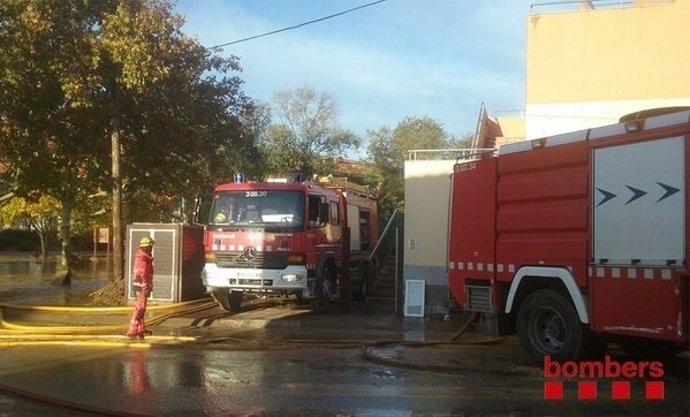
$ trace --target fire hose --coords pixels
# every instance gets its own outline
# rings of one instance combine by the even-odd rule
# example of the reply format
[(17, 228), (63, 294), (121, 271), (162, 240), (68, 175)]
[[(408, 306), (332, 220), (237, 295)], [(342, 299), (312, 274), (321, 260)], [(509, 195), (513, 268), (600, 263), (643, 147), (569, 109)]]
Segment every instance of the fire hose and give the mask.
[[(0, 313), (0, 344), (7, 346), (12, 346), (20, 344), (48, 345), (55, 344), (77, 344), (81, 345), (97, 343), (101, 345), (107, 344), (111, 346), (130, 345), (134, 347), (149, 347), (150, 343), (137, 342), (131, 343), (124, 341), (124, 336), (108, 333), (123, 333), (127, 327), (126, 323), (114, 325), (66, 326), (44, 326), (17, 324), (7, 320)], [(161, 311), (165, 312), (146, 320), (150, 326), (156, 326), (171, 318), (201, 312), (215, 307), (216, 303), (206, 300), (188, 302), (169, 305), (151, 305), (147, 310), (154, 312)], [(73, 307), (51, 306), (29, 306), (5, 304), (0, 304), (0, 311), (10, 309), (34, 312), (42, 312), (68, 314), (118, 313), (127, 314), (131, 313), (131, 307)], [(179, 336), (148, 336), (148, 341), (175, 343), (196, 341), (197, 337)]]

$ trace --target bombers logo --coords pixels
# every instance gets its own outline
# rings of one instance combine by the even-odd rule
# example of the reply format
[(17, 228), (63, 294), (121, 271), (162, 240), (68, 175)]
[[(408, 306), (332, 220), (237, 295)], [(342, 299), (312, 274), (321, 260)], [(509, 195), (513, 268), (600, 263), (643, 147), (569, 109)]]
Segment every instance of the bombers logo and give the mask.
[(603, 361), (568, 361), (561, 363), (553, 360), (548, 356), (544, 356), (544, 400), (564, 400), (564, 381), (577, 380), (577, 399), (582, 400), (596, 400), (598, 396), (598, 387), (601, 379), (607, 379), (611, 381), (610, 390), (610, 399), (615, 400), (631, 400), (631, 379), (644, 379), (644, 399), (649, 400), (664, 400), (664, 383), (661, 379), (664, 375), (663, 363), (659, 361), (630, 361), (620, 362), (613, 360), (607, 355)]

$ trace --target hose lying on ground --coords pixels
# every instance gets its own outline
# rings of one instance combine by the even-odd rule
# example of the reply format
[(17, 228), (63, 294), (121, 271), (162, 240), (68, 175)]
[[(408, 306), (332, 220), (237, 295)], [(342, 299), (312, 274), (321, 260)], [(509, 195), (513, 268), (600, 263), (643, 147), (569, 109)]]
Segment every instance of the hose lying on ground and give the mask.
[[(56, 341), (81, 341), (115, 337), (120, 338), (124, 336), (118, 336), (102, 335), (106, 333), (123, 332), (127, 327), (127, 323), (112, 325), (80, 326), (42, 326), (17, 324), (7, 321), (0, 313), (0, 341), (26, 341), (33, 340), (37, 342)], [(151, 306), (149, 310), (157, 311), (166, 310), (173, 310), (163, 314), (157, 315), (146, 320), (149, 326), (156, 326), (171, 318), (200, 312), (216, 307), (216, 303), (208, 300), (196, 301), (158, 306)], [(62, 313), (127, 313), (131, 312), (131, 307), (66, 307), (44, 306), (22, 306), (6, 304), (0, 304), (0, 312), (5, 309), (12, 309), (45, 312)], [(184, 339), (167, 337), (166, 340), (187, 341), (196, 340), (196, 338)], [(63, 338), (57, 338), (56, 335), (63, 335)], [(154, 341), (160, 337), (153, 337)]]
[[(456, 332), (448, 340), (438, 341), (372, 340), (327, 340), (299, 339), (277, 340), (251, 340), (235, 336), (205, 337), (148, 336), (147, 343), (139, 343), (150, 347), (152, 342), (159, 346), (175, 346), (181, 343), (194, 341), (204, 343), (194, 347), (243, 351), (293, 349), (301, 345), (307, 345), (332, 348), (359, 348), (361, 357), (365, 360), (385, 365), (438, 372), (487, 372), (486, 367), (471, 369), (466, 366), (454, 366), (411, 363), (378, 357), (370, 349), (388, 347), (406, 347), (417, 348), (447, 345), (494, 345), (502, 342), (503, 338), (496, 337), (477, 340), (459, 340), (476, 320), (479, 313), (472, 313)], [(15, 345), (24, 343), (45, 344), (124, 344), (122, 335), (98, 335), (98, 333), (123, 331), (127, 325), (91, 326), (34, 326), (14, 324), (0, 318), (0, 328), (10, 334), (0, 334), (0, 343), (6, 345)], [(203, 311), (217, 307), (214, 301), (202, 300), (171, 305), (151, 306), (150, 310), (173, 310), (167, 313), (155, 316), (147, 320), (147, 325), (156, 326), (170, 318)], [(65, 307), (43, 306), (20, 306), (0, 304), (0, 308), (12, 308), (36, 311), (64, 313), (129, 312), (132, 307)], [(519, 373), (519, 369), (513, 365), (510, 369), (501, 369), (498, 373)], [(215, 343), (232, 341), (236, 345), (220, 347)], [(533, 368), (529, 368), (529, 373), (534, 374)]]

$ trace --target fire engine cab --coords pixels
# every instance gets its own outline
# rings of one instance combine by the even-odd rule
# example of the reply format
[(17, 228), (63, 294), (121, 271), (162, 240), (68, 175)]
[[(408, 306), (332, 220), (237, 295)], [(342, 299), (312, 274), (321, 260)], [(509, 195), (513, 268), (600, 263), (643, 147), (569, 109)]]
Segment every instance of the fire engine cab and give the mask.
[(225, 310), (234, 311), (240, 308), (244, 293), (266, 293), (294, 295), (299, 299), (310, 300), (313, 308), (321, 311), (340, 291), (344, 276), (348, 278), (356, 296), (365, 298), (368, 290), (368, 271), (369, 255), (378, 240), (377, 210), (376, 201), (365, 187), (350, 183), (344, 178), (327, 177), (307, 182), (272, 181), (266, 182), (244, 181), (243, 176), (238, 175), (235, 182), (219, 184), (214, 191), (209, 222), (205, 234), (206, 263), (202, 275), (206, 291), (212, 295)]
[(453, 299), (466, 310), (483, 313), (484, 318), (493, 320), (499, 332), (505, 334), (516, 332), (527, 353), (540, 364), (547, 355), (556, 360), (574, 360), (603, 353), (609, 341), (615, 341), (631, 353), (657, 356), (673, 354), (688, 347), (690, 294), (688, 268), (690, 223), (688, 219), (688, 165), (690, 154), (690, 110), (638, 119), (627, 119), (617, 124), (521, 142), (501, 147), (497, 154), (457, 163), (454, 167), (449, 225), (449, 286)]

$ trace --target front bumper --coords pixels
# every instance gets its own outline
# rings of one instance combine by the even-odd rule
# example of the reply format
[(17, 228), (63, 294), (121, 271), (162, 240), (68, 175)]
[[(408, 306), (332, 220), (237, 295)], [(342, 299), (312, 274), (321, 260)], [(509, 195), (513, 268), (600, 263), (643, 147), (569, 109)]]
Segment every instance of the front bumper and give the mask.
[(207, 263), (202, 272), (202, 279), (207, 292), (212, 292), (216, 289), (252, 291), (261, 292), (301, 292), (305, 295), (304, 291), (308, 289), (307, 270), (305, 266), (291, 265), (282, 270), (250, 268), (220, 268), (214, 263)]

